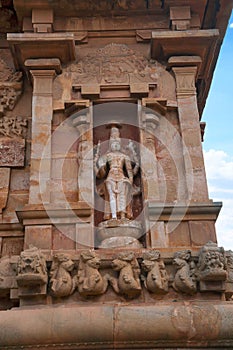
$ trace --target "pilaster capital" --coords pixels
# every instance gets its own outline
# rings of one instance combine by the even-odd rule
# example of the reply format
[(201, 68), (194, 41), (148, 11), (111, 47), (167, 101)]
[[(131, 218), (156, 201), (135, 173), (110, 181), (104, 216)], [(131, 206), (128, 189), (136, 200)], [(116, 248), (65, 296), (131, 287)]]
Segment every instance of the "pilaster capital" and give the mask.
[(167, 64), (171, 67), (176, 79), (176, 85), (177, 97), (186, 97), (196, 95), (196, 90), (195, 83), (199, 68), (202, 61), (199, 56), (173, 56), (175, 57), (170, 57)]

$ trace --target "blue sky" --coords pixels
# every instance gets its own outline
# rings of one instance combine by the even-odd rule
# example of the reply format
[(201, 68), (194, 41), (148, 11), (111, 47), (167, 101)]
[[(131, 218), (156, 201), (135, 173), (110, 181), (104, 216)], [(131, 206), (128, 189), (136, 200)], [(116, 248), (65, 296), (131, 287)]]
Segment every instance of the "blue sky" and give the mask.
[(205, 135), (205, 140), (203, 145), (207, 176), (210, 198), (214, 201), (223, 201), (223, 206), (216, 225), (218, 241), (219, 245), (227, 249), (233, 250), (233, 109), (232, 105), (233, 99), (233, 13), (232, 13), (220, 53), (207, 101), (202, 118), (207, 123)]

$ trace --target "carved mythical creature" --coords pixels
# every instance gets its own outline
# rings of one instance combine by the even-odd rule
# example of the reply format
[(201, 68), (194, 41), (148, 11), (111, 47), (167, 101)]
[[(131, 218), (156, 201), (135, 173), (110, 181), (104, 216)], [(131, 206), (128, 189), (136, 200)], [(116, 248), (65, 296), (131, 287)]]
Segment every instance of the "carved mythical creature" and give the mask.
[(189, 250), (183, 250), (185, 251), (176, 252), (174, 258), (173, 263), (176, 267), (177, 270), (174, 278), (173, 287), (176, 291), (191, 294), (195, 293), (197, 288), (196, 285), (195, 267), (195, 263), (190, 261), (191, 255), (191, 251)]
[(71, 295), (74, 291), (76, 287), (76, 283), (75, 280), (76, 279), (71, 276), (71, 272), (73, 271), (75, 265), (68, 255), (64, 254), (58, 254), (54, 256), (53, 261), (50, 272), (51, 281), (51, 292), (53, 296), (58, 297), (65, 297)]
[(99, 271), (100, 263), (100, 259), (94, 251), (86, 251), (81, 253), (80, 258), (77, 278), (78, 280), (78, 290), (81, 295), (86, 296), (90, 296), (103, 294), (107, 290), (108, 284), (108, 280), (107, 276), (102, 276)]
[[(133, 192), (133, 177), (138, 169), (138, 164), (133, 167), (129, 156), (121, 151), (121, 142), (119, 129), (112, 126), (109, 144), (110, 146), (110, 151), (104, 156), (100, 157), (100, 142), (98, 145), (96, 154), (94, 160), (94, 169), (98, 178), (105, 178), (103, 191), (99, 194), (104, 196), (105, 202), (105, 212), (104, 219), (106, 220), (111, 219), (132, 219), (132, 205), (131, 207)], [(131, 139), (128, 149), (135, 153), (135, 151), (133, 148)]]
[(18, 271), (17, 282), (19, 286), (38, 285), (43, 285), (47, 284), (48, 278), (46, 265), (46, 261), (44, 256), (38, 248), (31, 246), (30, 245), (29, 249), (23, 251), (20, 255), (18, 265)]
[(220, 247), (217, 246), (217, 244), (210, 241), (202, 248), (199, 257), (198, 265), (199, 269), (199, 276), (200, 280), (214, 280), (223, 281), (225, 280), (227, 275), (226, 268), (226, 260), (225, 255), (224, 248)]
[(142, 268), (148, 273), (145, 279), (144, 275), (144, 284), (146, 288), (149, 291), (153, 293), (164, 293), (168, 292), (168, 278), (164, 263), (161, 259), (160, 256), (160, 252), (158, 251), (147, 251), (143, 256)]
[(119, 275), (118, 279), (112, 278), (110, 282), (113, 288), (116, 293), (124, 294), (128, 297), (132, 298), (140, 294), (141, 290), (141, 286), (139, 277), (140, 275), (140, 268), (136, 259), (133, 252), (121, 252), (116, 259), (112, 260), (112, 266), (115, 271), (119, 271)]

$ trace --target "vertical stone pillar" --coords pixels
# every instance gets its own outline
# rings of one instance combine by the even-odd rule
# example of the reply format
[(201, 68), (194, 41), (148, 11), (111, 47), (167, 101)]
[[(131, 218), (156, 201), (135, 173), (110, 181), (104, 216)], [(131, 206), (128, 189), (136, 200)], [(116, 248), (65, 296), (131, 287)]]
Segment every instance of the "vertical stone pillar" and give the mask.
[[(25, 66), (29, 69), (32, 77), (33, 83), (32, 112), (32, 124), (31, 147), (31, 160), (30, 177), (29, 200), (29, 205), (41, 205), (50, 203), (50, 186), (51, 164), (51, 124), (53, 113), (53, 80), (56, 75), (56, 72), (61, 72), (60, 61), (57, 59), (30, 59), (25, 62)], [(32, 244), (42, 249), (52, 249), (52, 225), (25, 225), (25, 249)]]
[(33, 88), (32, 111), (32, 132), (31, 155), (30, 189), (29, 194), (29, 204), (33, 204), (50, 203), (50, 190), (49, 186), (50, 182), (51, 160), (51, 124), (53, 113), (52, 83), (55, 76), (55, 69), (49, 70), (29, 70), (33, 78)]
[(169, 63), (174, 73), (176, 81), (176, 88), (178, 107), (179, 119), (182, 139), (183, 141), (183, 152), (187, 186), (188, 196), (188, 200), (192, 202), (197, 202), (201, 203), (209, 201), (203, 154), (202, 150), (200, 126), (199, 114), (197, 104), (195, 81), (197, 70), (197, 66), (201, 61), (200, 57), (172, 57), (169, 59)]
[(94, 248), (94, 190), (93, 183), (94, 185), (93, 156), (93, 125), (92, 108), (89, 101), (86, 101), (86, 107), (83, 111), (78, 113), (77, 117), (73, 119), (73, 124), (78, 132), (79, 141), (78, 152), (78, 162), (79, 166), (78, 175), (78, 185), (79, 201), (83, 201), (87, 203), (92, 209), (91, 222), (80, 222), (76, 224), (76, 249), (85, 248)]
[[(150, 112), (143, 109), (141, 115), (141, 120), (140, 135), (142, 147), (141, 148), (141, 161), (142, 177), (143, 193), (145, 201), (148, 203), (151, 201), (155, 201), (159, 204), (161, 200), (160, 195), (159, 185), (158, 170), (158, 163), (156, 155), (155, 138), (155, 134), (160, 122), (160, 114), (157, 112)], [(148, 215), (146, 215), (146, 233), (147, 231), (146, 243), (147, 247), (167, 247), (167, 241), (165, 233), (164, 222), (160, 222), (155, 220), (152, 221), (148, 219)], [(143, 101), (143, 104), (146, 105), (146, 101)]]

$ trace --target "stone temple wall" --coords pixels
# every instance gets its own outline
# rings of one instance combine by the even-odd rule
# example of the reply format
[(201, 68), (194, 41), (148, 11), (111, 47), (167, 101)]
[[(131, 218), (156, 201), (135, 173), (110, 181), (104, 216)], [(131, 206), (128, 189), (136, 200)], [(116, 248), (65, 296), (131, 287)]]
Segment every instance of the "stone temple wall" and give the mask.
[(201, 118), (216, 62), (232, 7), (232, 1), (127, 0), (109, 1), (41, 1), (1, 1), (0, 6), (0, 251), (0, 349), (192, 349), (224, 349), (233, 347), (232, 331), (233, 327), (233, 253), (218, 246), (215, 225), (222, 204), (209, 199), (202, 149), (205, 125)]

